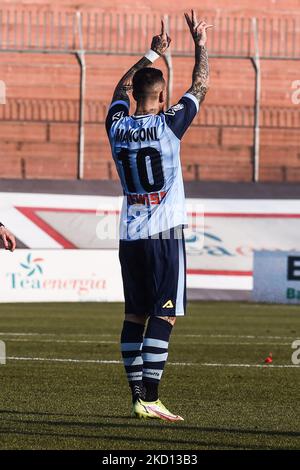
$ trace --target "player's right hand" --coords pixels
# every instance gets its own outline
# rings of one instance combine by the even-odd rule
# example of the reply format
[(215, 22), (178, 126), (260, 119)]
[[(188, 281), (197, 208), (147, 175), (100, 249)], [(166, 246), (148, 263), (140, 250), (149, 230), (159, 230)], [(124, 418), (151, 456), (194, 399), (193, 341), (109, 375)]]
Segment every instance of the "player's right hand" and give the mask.
[(166, 31), (164, 22), (165, 21), (161, 20), (161, 34), (153, 37), (151, 47), (151, 49), (157, 53), (157, 54), (162, 55), (166, 52), (170, 44), (171, 40)]
[(0, 228), (0, 242), (1, 240), (3, 244), (5, 249), (7, 250), (14, 251), (16, 247), (16, 241), (14, 236), (6, 227), (2, 226)]
[(198, 22), (196, 14), (194, 10), (191, 10), (191, 16), (187, 13), (184, 14), (192, 36), (196, 45), (205, 46), (207, 41), (207, 29), (214, 27), (212, 26), (214, 25), (209, 25), (204, 21), (202, 20)]

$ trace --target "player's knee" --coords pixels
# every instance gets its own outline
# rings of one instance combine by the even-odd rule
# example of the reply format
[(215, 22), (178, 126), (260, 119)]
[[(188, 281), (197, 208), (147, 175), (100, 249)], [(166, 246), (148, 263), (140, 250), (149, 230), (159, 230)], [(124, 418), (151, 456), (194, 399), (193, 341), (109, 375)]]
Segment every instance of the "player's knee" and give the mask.
[(147, 319), (147, 315), (143, 314), (139, 315), (131, 314), (126, 314), (125, 316), (125, 320), (131, 322), (140, 324), (145, 325)]

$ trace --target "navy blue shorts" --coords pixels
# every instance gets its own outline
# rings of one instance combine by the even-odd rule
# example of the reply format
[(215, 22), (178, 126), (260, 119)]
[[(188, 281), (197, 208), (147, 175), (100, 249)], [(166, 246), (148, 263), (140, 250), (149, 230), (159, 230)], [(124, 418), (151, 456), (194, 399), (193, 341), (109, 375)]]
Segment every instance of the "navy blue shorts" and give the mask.
[(120, 240), (119, 251), (119, 257), (121, 265), (125, 300), (125, 314), (134, 314), (136, 315), (145, 314), (157, 316), (181, 316), (185, 315), (186, 307), (186, 257), (184, 236), (182, 226), (157, 235), (156, 238), (141, 239), (133, 241)]

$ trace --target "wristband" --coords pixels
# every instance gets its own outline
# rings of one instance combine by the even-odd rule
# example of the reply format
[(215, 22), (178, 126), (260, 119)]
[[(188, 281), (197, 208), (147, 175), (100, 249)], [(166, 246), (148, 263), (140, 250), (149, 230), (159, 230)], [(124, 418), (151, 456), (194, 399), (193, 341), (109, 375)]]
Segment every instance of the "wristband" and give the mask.
[(151, 62), (153, 63), (154, 62), (161, 57), (160, 56), (160, 55), (151, 49), (143, 56), (145, 57)]

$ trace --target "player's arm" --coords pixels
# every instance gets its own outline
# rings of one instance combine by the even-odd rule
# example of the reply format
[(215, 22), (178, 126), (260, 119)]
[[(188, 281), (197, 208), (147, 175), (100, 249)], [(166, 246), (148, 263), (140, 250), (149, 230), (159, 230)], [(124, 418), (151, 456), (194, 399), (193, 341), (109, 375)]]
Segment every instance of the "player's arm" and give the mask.
[(208, 24), (204, 21), (198, 21), (196, 14), (193, 9), (190, 16), (185, 12), (185, 17), (195, 44), (195, 63), (192, 76), (192, 85), (187, 93), (193, 94), (197, 100), (201, 104), (205, 97), (209, 87), (209, 68), (208, 53), (206, 45), (207, 43), (207, 30), (213, 26)]
[(129, 69), (121, 79), (117, 85), (114, 92), (113, 96), (112, 101), (109, 108), (105, 123), (107, 134), (109, 135), (112, 126), (114, 122), (118, 121), (122, 118), (129, 115), (130, 101), (128, 93), (132, 90), (132, 80), (135, 73), (140, 69), (147, 66), (153, 62), (145, 56)]
[(14, 250), (16, 247), (16, 243), (14, 235), (0, 222), (0, 239), (3, 243), (6, 250), (14, 251)]
[(130, 101), (128, 93), (132, 91), (132, 82), (134, 74), (139, 70), (152, 64), (157, 59), (166, 52), (170, 44), (171, 40), (165, 30), (164, 22), (162, 20), (161, 25), (161, 34), (153, 37), (150, 50), (136, 63), (125, 73), (118, 83), (114, 91), (112, 100), (106, 120), (106, 127), (108, 134), (112, 125), (113, 121), (129, 114), (129, 109)]
[(208, 57), (206, 46), (207, 37), (206, 30), (211, 27), (203, 21), (198, 22), (194, 11), (192, 10), (191, 18), (187, 13), (185, 16), (187, 22), (195, 43), (195, 65), (193, 70), (192, 85), (176, 105), (171, 107), (165, 114), (166, 122), (178, 139), (181, 139), (191, 124), (196, 115), (199, 110), (200, 104), (203, 101), (208, 89), (209, 74)]
[(112, 103), (116, 101), (123, 101), (127, 103), (129, 108), (130, 99), (129, 98), (128, 92), (132, 91), (132, 80), (135, 73), (142, 68), (149, 66), (152, 63), (150, 59), (145, 56), (143, 56), (140, 60), (129, 69), (120, 80), (115, 89), (112, 100)]
[(125, 73), (117, 85), (114, 92), (112, 102), (119, 100), (123, 100), (129, 104), (129, 99), (128, 92), (132, 90), (132, 80), (135, 73), (142, 68), (146, 67), (150, 65), (158, 58), (165, 53), (171, 41), (165, 30), (165, 26), (163, 20), (161, 23), (161, 34), (153, 37), (150, 51), (146, 54)]

